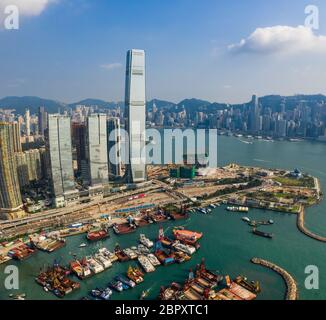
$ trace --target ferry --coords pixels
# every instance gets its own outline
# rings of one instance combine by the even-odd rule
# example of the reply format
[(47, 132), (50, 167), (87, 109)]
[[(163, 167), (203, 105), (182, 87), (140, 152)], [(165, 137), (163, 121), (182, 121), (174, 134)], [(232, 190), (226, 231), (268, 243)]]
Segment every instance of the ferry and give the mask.
[(138, 260), (140, 264), (145, 271), (146, 272), (148, 273), (153, 272), (155, 271), (155, 267), (152, 265), (150, 261), (146, 256), (142, 255), (138, 257)]
[(153, 247), (154, 243), (150, 240), (147, 238), (146, 237), (144, 234), (140, 234), (139, 242), (148, 248), (149, 248)]
[(191, 231), (190, 230), (180, 229), (174, 229), (173, 232), (174, 238), (187, 244), (188, 244), (192, 245), (202, 238), (203, 234), (204, 233)]
[(151, 263), (154, 267), (161, 265), (160, 261), (157, 258), (154, 254), (151, 253), (147, 255), (147, 257)]
[(122, 275), (118, 275), (117, 277), (116, 275), (116, 280), (117, 280), (123, 283), (124, 284), (128, 285), (130, 288), (134, 288), (136, 285), (136, 283), (132, 280), (131, 280), (126, 277)]

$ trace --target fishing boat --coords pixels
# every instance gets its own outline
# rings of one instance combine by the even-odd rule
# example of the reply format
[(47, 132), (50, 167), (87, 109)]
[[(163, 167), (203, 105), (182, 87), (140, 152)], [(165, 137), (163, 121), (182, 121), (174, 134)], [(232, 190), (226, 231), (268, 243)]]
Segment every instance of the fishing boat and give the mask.
[(86, 261), (88, 264), (91, 271), (95, 274), (96, 274), (100, 273), (104, 271), (104, 267), (97, 261), (92, 257), (90, 256), (88, 257), (86, 257)]
[(144, 281), (143, 276), (145, 275), (137, 268), (132, 268), (130, 265), (127, 272), (127, 277), (131, 280), (137, 284), (139, 284)]
[(164, 231), (162, 227), (159, 230), (158, 241), (160, 241), (163, 246), (169, 247), (173, 244), (173, 240), (170, 239), (164, 235)]
[(117, 277), (116, 275), (116, 280), (117, 280), (123, 283), (124, 284), (128, 285), (130, 288), (134, 288), (136, 285), (136, 283), (132, 280), (131, 280), (126, 277), (122, 275), (118, 275)]
[(79, 262), (81, 261), (76, 260), (71, 262), (70, 263), (70, 268), (73, 273), (80, 279), (83, 280), (89, 277), (93, 274), (85, 260), (84, 263)]
[(152, 265), (150, 261), (146, 256), (142, 255), (138, 257), (138, 261), (142, 267), (145, 271), (146, 272), (148, 273), (153, 272), (155, 271), (155, 267)]
[(105, 269), (107, 269), (111, 267), (112, 266), (112, 262), (109, 259), (102, 255), (98, 253), (97, 252), (94, 257), (96, 261), (100, 263), (103, 267)]
[(106, 248), (101, 248), (100, 250), (99, 248), (99, 253), (103, 254), (103, 255), (109, 259), (110, 259), (111, 263), (116, 262), (114, 261), (118, 261), (118, 257), (115, 255), (116, 254), (111, 252)]
[(174, 282), (167, 288), (161, 287), (160, 292), (159, 299), (162, 300), (176, 300), (176, 297), (179, 292), (181, 292), (182, 288), (183, 287), (179, 284), (175, 282)]
[(130, 248), (127, 248), (123, 250), (124, 252), (129, 258), (130, 259), (132, 260), (137, 259), (138, 256), (136, 252)]
[(153, 247), (154, 243), (150, 240), (143, 234), (140, 234), (139, 242), (148, 248), (149, 248)]
[(99, 297), (100, 299), (105, 300), (110, 300), (111, 297), (113, 293), (111, 289), (109, 288), (105, 288), (101, 293)]
[(118, 292), (122, 292), (123, 290), (123, 286), (122, 282), (118, 281), (114, 281), (112, 282), (111, 282), (107, 285), (111, 288), (117, 291)]
[(150, 290), (151, 289), (147, 289), (147, 290), (142, 291), (140, 298), (140, 300), (143, 300), (148, 297)]
[(187, 254), (192, 255), (196, 252), (196, 248), (193, 246), (181, 243), (180, 241), (175, 241), (172, 246), (174, 248), (179, 251), (181, 251)]
[(117, 245), (115, 249), (115, 255), (117, 256), (119, 261), (121, 262), (125, 262), (129, 260), (129, 258), (127, 254), (121, 249), (119, 245)]
[(147, 247), (142, 244), (140, 244), (140, 246), (139, 244), (137, 248), (138, 252), (140, 252), (142, 254), (146, 254), (150, 253), (150, 251)]
[(151, 253), (147, 255), (147, 257), (151, 263), (154, 267), (161, 265), (160, 261), (157, 258), (154, 254)]
[(191, 258), (191, 256), (181, 251), (175, 251), (174, 254), (174, 258), (177, 263), (181, 263), (189, 261)]
[(92, 297), (96, 298), (100, 298), (101, 294), (102, 294), (102, 290), (101, 290), (97, 288), (97, 289), (90, 290), (92, 291), (90, 293)]

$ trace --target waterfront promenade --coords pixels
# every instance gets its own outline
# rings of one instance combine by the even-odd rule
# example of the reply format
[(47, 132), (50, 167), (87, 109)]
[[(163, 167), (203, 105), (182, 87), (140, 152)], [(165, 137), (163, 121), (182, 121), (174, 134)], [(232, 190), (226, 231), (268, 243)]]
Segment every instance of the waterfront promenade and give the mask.
[(286, 283), (287, 287), (287, 290), (285, 299), (288, 300), (297, 300), (298, 296), (298, 292), (296, 282), (292, 276), (285, 270), (273, 263), (262, 259), (256, 258), (252, 258), (251, 261), (252, 263), (263, 266), (272, 270), (280, 274)]

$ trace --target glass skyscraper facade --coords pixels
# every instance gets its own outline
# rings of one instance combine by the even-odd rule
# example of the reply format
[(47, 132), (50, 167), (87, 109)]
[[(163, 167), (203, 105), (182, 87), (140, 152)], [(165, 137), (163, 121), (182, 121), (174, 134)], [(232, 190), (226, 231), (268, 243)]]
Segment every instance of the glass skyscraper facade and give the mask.
[(110, 173), (115, 176), (121, 176), (121, 138), (120, 123), (120, 119), (115, 117), (113, 118), (108, 119), (107, 123), (108, 139), (108, 144), (109, 166), (109, 173)]
[(146, 161), (144, 149), (146, 136), (145, 131), (145, 112), (146, 106), (145, 83), (145, 51), (133, 49), (127, 52), (126, 75), (125, 100), (126, 108), (126, 127), (129, 137), (129, 143), (126, 143), (129, 162), (126, 167), (126, 175), (128, 182), (133, 183), (146, 181)]
[(50, 171), (54, 196), (56, 197), (56, 206), (62, 206), (64, 201), (65, 200), (70, 198), (70, 196), (76, 192), (75, 188), (73, 167), (72, 162), (72, 153), (71, 130), (71, 124), (70, 117), (61, 115), (55, 115), (49, 114), (48, 119), (48, 149), (50, 161)]
[(90, 183), (91, 187), (108, 184), (108, 164), (107, 141), (107, 122), (105, 114), (93, 114), (88, 117), (87, 122), (87, 148), (89, 171)]

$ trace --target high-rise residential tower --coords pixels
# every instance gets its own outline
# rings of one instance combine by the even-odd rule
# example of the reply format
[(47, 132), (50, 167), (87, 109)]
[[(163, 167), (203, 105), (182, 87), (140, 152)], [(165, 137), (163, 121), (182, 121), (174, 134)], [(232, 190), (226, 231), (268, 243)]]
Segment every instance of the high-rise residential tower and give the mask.
[(22, 209), (23, 205), (20, 191), (20, 187), (16, 168), (14, 140), (15, 132), (14, 123), (9, 123), (1, 122), (0, 125), (0, 214), (5, 216), (7, 219), (8, 217), (15, 218), (23, 213)]
[(52, 187), (55, 200), (55, 204), (57, 207), (61, 207), (78, 199), (78, 192), (75, 188), (73, 167), (72, 160), (71, 124), (70, 117), (61, 115), (49, 114), (48, 119), (47, 147), (50, 163), (50, 175), (52, 182)]
[(47, 121), (47, 112), (46, 112), (44, 107), (39, 107), (38, 118), (38, 124), (39, 134), (43, 137), (48, 126)]
[(29, 109), (26, 109), (25, 112), (25, 133), (27, 137), (30, 137), (30, 113)]
[(146, 162), (144, 149), (145, 147), (145, 110), (146, 106), (145, 83), (145, 51), (133, 49), (128, 51), (127, 55), (126, 72), (125, 104), (126, 106), (126, 130), (128, 134), (129, 141), (126, 143), (127, 147), (126, 153), (128, 157), (129, 162), (126, 167), (126, 177), (128, 182), (133, 183), (142, 182), (146, 180)]
[(109, 163), (109, 173), (110, 173), (115, 176), (121, 176), (121, 138), (120, 123), (120, 119), (118, 118), (110, 118), (107, 122), (108, 153)]
[(87, 155), (89, 170), (90, 186), (92, 187), (103, 186), (108, 184), (108, 165), (107, 142), (107, 129), (106, 114), (93, 114), (88, 116), (87, 123)]

